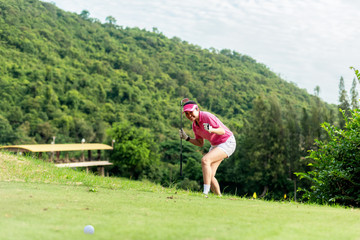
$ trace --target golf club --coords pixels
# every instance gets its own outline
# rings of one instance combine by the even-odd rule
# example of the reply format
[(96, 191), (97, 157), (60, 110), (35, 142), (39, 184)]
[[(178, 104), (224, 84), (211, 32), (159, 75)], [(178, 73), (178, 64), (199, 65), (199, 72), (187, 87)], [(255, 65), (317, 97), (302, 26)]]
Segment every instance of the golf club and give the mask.
[[(180, 104), (180, 108), (181, 120), (180, 129), (184, 128), (183, 127), (182, 120), (183, 112), (182, 114), (183, 110), (183, 104), (188, 101), (190, 100), (187, 98), (185, 98), (181, 100)], [(180, 176), (182, 176), (182, 138), (180, 138)]]

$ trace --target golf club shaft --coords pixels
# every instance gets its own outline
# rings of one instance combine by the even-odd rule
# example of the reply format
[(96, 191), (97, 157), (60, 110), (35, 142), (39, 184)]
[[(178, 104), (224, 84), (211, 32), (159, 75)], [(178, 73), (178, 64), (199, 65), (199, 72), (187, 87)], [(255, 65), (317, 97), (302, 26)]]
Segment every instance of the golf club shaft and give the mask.
[[(180, 129), (184, 128), (183, 127), (182, 119), (183, 117), (183, 112), (182, 114), (183, 108), (183, 103), (189, 101), (189, 99), (187, 98), (185, 98), (181, 100), (180, 105), (180, 110), (181, 118)], [(182, 151), (182, 138), (180, 138), (180, 176), (182, 176), (182, 164), (183, 160)]]
[[(182, 138), (180, 138), (180, 176), (182, 176)], [(180, 129), (184, 128), (183, 127), (182, 120), (182, 102), (181, 100), (180, 107), (181, 120)]]

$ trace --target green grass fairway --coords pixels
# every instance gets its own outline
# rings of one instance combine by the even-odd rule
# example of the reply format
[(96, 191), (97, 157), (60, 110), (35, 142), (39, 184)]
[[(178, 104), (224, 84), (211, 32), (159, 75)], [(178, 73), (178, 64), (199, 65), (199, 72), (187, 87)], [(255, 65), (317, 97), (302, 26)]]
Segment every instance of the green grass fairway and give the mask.
[[(270, 202), (227, 196), (220, 198), (212, 196), (206, 199), (198, 193), (169, 189), (149, 183), (138, 182), (117, 178), (103, 178), (67, 169), (59, 169), (35, 159), (18, 158), (0, 152), (0, 239), (137, 239), (237, 239), (336, 239), (360, 240), (360, 210), (356, 209), (301, 204), (289, 202)], [(83, 234), (83, 228), (87, 225), (94, 225), (95, 235)], [(37, 169), (37, 174), (31, 174)]]

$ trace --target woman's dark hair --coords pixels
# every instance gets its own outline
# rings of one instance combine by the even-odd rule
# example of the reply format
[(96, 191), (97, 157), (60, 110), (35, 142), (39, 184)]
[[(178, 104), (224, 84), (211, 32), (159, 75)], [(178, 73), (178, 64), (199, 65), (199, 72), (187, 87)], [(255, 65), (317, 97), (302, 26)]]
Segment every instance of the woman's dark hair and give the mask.
[(194, 101), (187, 101), (183, 106), (190, 104), (198, 104)]

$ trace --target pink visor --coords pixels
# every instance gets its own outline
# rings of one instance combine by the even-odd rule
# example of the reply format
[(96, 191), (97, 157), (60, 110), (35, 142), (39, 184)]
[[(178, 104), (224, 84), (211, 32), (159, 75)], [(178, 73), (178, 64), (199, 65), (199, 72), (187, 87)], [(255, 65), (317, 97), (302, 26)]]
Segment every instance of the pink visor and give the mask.
[(198, 106), (195, 104), (188, 104), (183, 107), (183, 112), (187, 111), (191, 112), (195, 110)]

